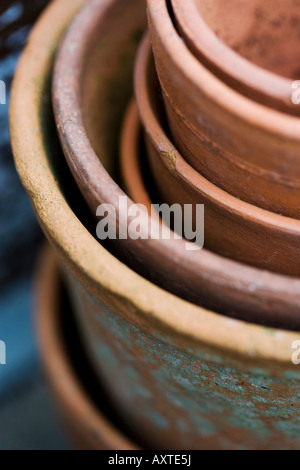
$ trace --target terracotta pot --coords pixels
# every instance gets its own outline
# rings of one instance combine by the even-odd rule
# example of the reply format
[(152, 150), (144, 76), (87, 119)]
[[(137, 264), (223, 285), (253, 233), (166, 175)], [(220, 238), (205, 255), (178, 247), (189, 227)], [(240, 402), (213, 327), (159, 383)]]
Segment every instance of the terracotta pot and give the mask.
[(291, 217), (300, 219), (300, 168), (299, 164), (300, 142), (300, 122), (298, 118), (273, 110), (248, 99), (226, 85), (197, 60), (184, 43), (173, 25), (165, 0), (148, 0), (148, 17), (157, 70), (163, 91), (171, 130), (174, 142), (185, 159), (206, 178), (227, 192), (245, 201), (271, 211)]
[[(188, 165), (176, 151), (164, 133), (160, 120), (157, 115), (159, 108), (157, 101), (157, 92), (153, 78), (153, 62), (148, 37), (143, 43), (139, 52), (136, 65), (136, 95), (140, 105), (140, 112), (145, 128), (151, 167), (164, 201), (173, 204), (178, 202), (195, 204), (195, 200), (205, 202), (206, 212), (206, 229), (211, 223), (217, 224), (220, 219), (225, 221), (223, 226), (214, 227), (216, 232), (226, 234), (226, 222), (230, 215), (234, 211), (234, 207), (225, 214), (219, 214), (227, 205), (217, 205), (218, 199), (212, 197), (222, 192), (208, 183), (193, 170)], [(140, 141), (141, 129), (136, 103), (132, 102), (128, 109), (123, 127), (121, 142), (121, 166), (125, 187), (134, 201), (147, 207), (148, 211), (151, 211), (151, 197), (144, 180), (149, 176), (143, 160), (145, 156), (141, 151)], [(236, 308), (226, 314), (270, 326), (279, 326), (289, 328), (293, 325), (299, 329), (298, 314), (289, 308), (279, 313), (265, 308), (265, 305), (275, 305), (272, 289), (273, 283), (270, 277), (269, 292), (256, 309), (252, 310), (248, 307), (249, 297), (245, 292), (243, 309)], [(256, 270), (252, 270), (253, 284), (262, 273)], [(232, 269), (242, 275), (241, 266), (236, 262)], [(288, 284), (289, 279), (282, 276), (281, 281)], [(202, 253), (209, 254), (204, 249)], [(205, 268), (199, 266), (199, 270)], [(195, 177), (189, 179), (191, 175)]]
[[(69, 305), (63, 302), (63, 288), (56, 260), (52, 250), (46, 248), (41, 257), (37, 274), (35, 312), (35, 319), (40, 352), (47, 379), (64, 427), (71, 441), (77, 449), (86, 450), (131, 450), (138, 449), (137, 445), (129, 440), (107, 416), (108, 405), (103, 399), (102, 408), (98, 408), (94, 402), (95, 394), (98, 398), (98, 404), (103, 397), (97, 381), (93, 376), (88, 363), (82, 352), (82, 348), (78, 341), (76, 328), (72, 322), (73, 314)], [(89, 389), (87, 384), (95, 386), (94, 390)]]
[(120, 142), (120, 167), (123, 181), (127, 194), (131, 197), (133, 201), (139, 204), (143, 204), (147, 209), (149, 214), (151, 214), (151, 207), (152, 201), (145, 183), (142, 166), (143, 165), (141, 153), (141, 138), (142, 128), (139, 117), (138, 110), (135, 99), (133, 99), (128, 106), (123, 123)]
[[(106, 169), (113, 173), (115, 157), (115, 145), (118, 141), (119, 126), (123, 113), (123, 103), (128, 101), (131, 87), (131, 69), (134, 53), (131, 37), (137, 37), (136, 30), (137, 12), (134, 0), (125, 3), (118, 0), (103, 3), (100, 10), (98, 1), (92, 1), (76, 20), (68, 32), (58, 58), (53, 88), (57, 124), (66, 157), (78, 185), (94, 215), (100, 203), (109, 203), (115, 207), (119, 225), (126, 228), (130, 222), (127, 212), (119, 209), (119, 200), (126, 195), (115, 182)], [(234, 315), (237, 310), (249, 310), (260, 311), (262, 296), (264, 299), (266, 282), (258, 283), (253, 288), (253, 278), (259, 279), (248, 271), (242, 276), (240, 272), (235, 272), (236, 264), (226, 266), (223, 259), (213, 257), (209, 254), (186, 250), (186, 244), (184, 240), (145, 239), (133, 240), (129, 238), (125, 240), (111, 240), (110, 248), (123, 261), (140, 274), (167, 290), (195, 303), (215, 309), (220, 312), (229, 312)], [(291, 295), (288, 305), (294, 310), (298, 305), (300, 290), (294, 290), (289, 280), (286, 279)], [(265, 305), (267, 311), (274, 313), (274, 309), (283, 312), (287, 310), (281, 301), (274, 306)], [(220, 290), (220, 275), (223, 279), (225, 271), (228, 282), (226, 288)], [(120, 17), (123, 25), (123, 35), (115, 34), (120, 28)], [(268, 281), (269, 273), (263, 273), (258, 275)], [(126, 58), (126, 69), (122, 66), (121, 56)], [(281, 278), (278, 278), (278, 292), (281, 292)], [(145, 219), (143, 230), (151, 223)], [(112, 96), (116, 92), (113, 101), (116, 105), (111, 108)], [(280, 297), (286, 305), (286, 288), (285, 295)], [(260, 292), (257, 297), (253, 295), (253, 289)], [(132, 201), (128, 199), (128, 208), (132, 205)], [(82, 97), (77, 90), (84, 90)], [(240, 278), (246, 283), (241, 285)], [(105, 47), (108, 41), (111, 47)], [(94, 51), (89, 60), (90, 51)], [(103, 63), (108, 65), (103, 70)]]
[(299, 71), (298, 50), (300, 45), (297, 16), (300, 12), (299, 4), (293, 0), (283, 2), (279, 0), (262, 2), (258, 0), (247, 2), (240, 0), (187, 0), (183, 2), (179, 0), (171, 0), (177, 25), (188, 46), (200, 61), (210, 70), (230, 86), (249, 98), (276, 109), (292, 114), (300, 115), (300, 107), (292, 102), (293, 82), (299, 79)]
[[(265, 328), (229, 319), (192, 305), (154, 286), (121, 263), (102, 247), (81, 222), (78, 204), (70, 176), (65, 171), (55, 138), (50, 107), (49, 79), (52, 69), (53, 55), (62, 33), (79, 4), (71, 0), (58, 0), (53, 2), (31, 36), (15, 77), (11, 100), (11, 134), (17, 168), (43, 228), (70, 276), (74, 303), (88, 349), (102, 381), (125, 422), (130, 423), (141, 441), (147, 441), (149, 447), (174, 449), (211, 448), (300, 448), (298, 393), (300, 370), (291, 363), (291, 346), (300, 336), (296, 333)], [(67, 201), (76, 207), (76, 215)]]
[(150, 43), (147, 36), (139, 53), (135, 74), (137, 99), (141, 116), (148, 138), (148, 147), (151, 167), (154, 179), (162, 197), (163, 201), (171, 205), (175, 203), (196, 205), (202, 203), (205, 207), (205, 245), (208, 249), (230, 258), (262, 268), (290, 275), (300, 276), (300, 222), (256, 207), (233, 197), (205, 179), (185, 161), (168, 138), (161, 123), (160, 114), (159, 90), (152, 58)]
[[(295, 319), (290, 329), (295, 329), (299, 326), (298, 315), (300, 304), (300, 281), (241, 265), (204, 250), (191, 252), (185, 249), (185, 243), (181, 240), (154, 240), (145, 257), (146, 263), (144, 269), (147, 277), (155, 280), (153, 273), (157, 274), (157, 282), (167, 290), (193, 302), (232, 316), (240, 316), (241, 312), (250, 319), (259, 318), (262, 311), (264, 319), (268, 314), (270, 323), (280, 326), (283, 316), (291, 316)], [(33, 40), (35, 55), (39, 57), (39, 62), (35, 61), (31, 54), (25, 54), (23, 59), (24, 67), (18, 74), (20, 86), (16, 81), (13, 91), (17, 96), (16, 100), (22, 98), (22, 105), (32, 109), (37, 101), (32, 102), (32, 98), (23, 92), (29, 85), (23, 85), (23, 71), (30, 66), (36, 76), (42, 76), (44, 80), (43, 101), (45, 105), (44, 114), (43, 141), (51, 143), (54, 147), (51, 167), (57, 169), (55, 177), (59, 179), (57, 173), (63, 170), (63, 158), (54, 136), (52, 116), (48, 111), (51, 104), (46, 101), (49, 97), (47, 93), (49, 84), (53, 55), (49, 56), (49, 43), (41, 41), (39, 49), (36, 45), (40, 40), (39, 36), (37, 42)], [(114, 142), (116, 138), (116, 131), (122, 118), (122, 110), (118, 110), (120, 114), (109, 115), (105, 113), (105, 117), (100, 122), (106, 127), (98, 126), (98, 134), (106, 137), (105, 142)], [(121, 87), (123, 82), (131, 79), (125, 77), (123, 72), (115, 71), (108, 79), (105, 84), (100, 79), (96, 82), (102, 86), (104, 96), (111, 94), (111, 83), (115, 83), (117, 87)], [(67, 200), (77, 215), (79, 202), (74, 197), (75, 190), (66, 174), (66, 183), (62, 185)], [(35, 129), (39, 126), (32, 118), (34, 110), (25, 116), (16, 114), (11, 121), (11, 128), (12, 138), (15, 129), (18, 138), (20, 128), (19, 119), (28, 119)], [(104, 161), (114, 162), (114, 145), (109, 147), (103, 145), (101, 155)], [(71, 247), (76, 234), (65, 234), (69, 246)], [(90, 232), (94, 233), (96, 223), (89, 221)], [(22, 167), (26, 162), (20, 157), (16, 163)], [(31, 194), (31, 178), (25, 184)], [(38, 215), (41, 220), (43, 212), (42, 207)], [(86, 220), (86, 207), (80, 213), (84, 212), (84, 220)], [(114, 35), (114, 28), (110, 28), (111, 34)], [(51, 54), (56, 49), (51, 45)], [(105, 63), (100, 57), (99, 64)], [(103, 109), (100, 101), (98, 109)], [(19, 138), (12, 142), (17, 145), (16, 140), (20, 142)], [(53, 178), (52, 172), (48, 178)], [(57, 221), (61, 225), (61, 218)], [(56, 46), (59, 41), (55, 39)], [(104, 129), (102, 134), (99, 129)], [(19, 92), (18, 86), (22, 87)], [(20, 151), (24, 148), (22, 144)]]

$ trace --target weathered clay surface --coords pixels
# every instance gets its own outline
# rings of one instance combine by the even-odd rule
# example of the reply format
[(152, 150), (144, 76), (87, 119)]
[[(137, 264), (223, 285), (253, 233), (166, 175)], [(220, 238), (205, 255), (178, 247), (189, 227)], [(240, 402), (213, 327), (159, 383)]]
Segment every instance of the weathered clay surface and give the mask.
[[(44, 231), (52, 237), (53, 230), (49, 226), (49, 220), (52, 204), (43, 197), (47, 187), (52, 195), (51, 182), (56, 180), (60, 193), (69, 208), (64, 216), (55, 217), (51, 224), (58, 223), (59, 233), (70, 248), (70, 253), (79, 236), (74, 227), (66, 231), (63, 227), (74, 218), (74, 210), (77, 217), (86, 220), (86, 207), (78, 214), (78, 206), (82, 206), (70, 177), (63, 165), (64, 161), (56, 139), (52, 116), (49, 110), (51, 105), (49, 91), (50, 82), (49, 77), (52, 70), (53, 55), (49, 55), (49, 48), (54, 55), (59, 40), (49, 34), (47, 28), (47, 33), (53, 42), (41, 41), (38, 34), (34, 33), (22, 58), (15, 81), (12, 98), (12, 108), (11, 131), (17, 167), (25, 187), (30, 195)], [(300, 304), (300, 284), (299, 280), (248, 267), (216, 255), (206, 250), (191, 252), (185, 250), (185, 242), (180, 240), (153, 241), (144, 266), (145, 276), (155, 281), (153, 273), (158, 273), (157, 284), (172, 292), (201, 305), (232, 315), (238, 315), (241, 311), (250, 318), (259, 318), (259, 313), (263, 312), (274, 322), (278, 319), (278, 327), (283, 314), (292, 315), (296, 321), (290, 328), (297, 328), (299, 324), (297, 321)], [(115, 116), (109, 123), (107, 114), (106, 131), (109, 127), (114, 135), (123, 116)], [(115, 74), (105, 85), (110, 88), (112, 81), (120, 86), (124, 80), (124, 74), (119, 74), (119, 80)], [(115, 152), (103, 150), (101, 156), (105, 153), (104, 160), (113, 162)], [(46, 167), (45, 180), (41, 181), (41, 170)], [(36, 135), (36, 129), (40, 129), (34, 146), (32, 134)], [(92, 221), (90, 230), (94, 233), (96, 221)], [(35, 171), (37, 158), (40, 163), (39, 170)], [(27, 109), (26, 114), (20, 114), (18, 109)], [(29, 142), (25, 157), (24, 148), (25, 142)], [(24, 94), (24, 89), (30, 90), (32, 94)], [(62, 201), (58, 197), (57, 204), (61, 205)], [(32, 77), (28, 73), (28, 66), (32, 72)], [(39, 82), (33, 77), (40, 76)], [(28, 168), (32, 160), (34, 166)], [(98, 242), (94, 240), (97, 247)]]
[(160, 118), (161, 114), (161, 103), (157, 94), (160, 93), (156, 78), (149, 39), (146, 39), (140, 51), (137, 64), (136, 77), (136, 87), (139, 106), (144, 126), (149, 137), (148, 146), (152, 172), (163, 201), (168, 203), (192, 204), (194, 208), (199, 204), (205, 204), (205, 245), (208, 249), (233, 259), (262, 268), (287, 274), (299, 276), (300, 272), (300, 222), (266, 211), (244, 202), (230, 195), (205, 179), (186, 162), (178, 152), (167, 136)]
[[(150, 49), (148, 40), (146, 40), (140, 51), (136, 69), (137, 84), (136, 89), (136, 95), (140, 103), (141, 116), (144, 121), (147, 133), (149, 157), (152, 161), (153, 171), (157, 178), (157, 185), (170, 204), (176, 203), (181, 196), (185, 202), (194, 204), (193, 193), (188, 197), (189, 192), (185, 188), (184, 172), (180, 173), (180, 156), (173, 148), (167, 137), (160, 138), (163, 134), (163, 130), (155, 114), (157, 103), (150, 100), (151, 92), (146, 86), (145, 74), (146, 65), (150, 65), (150, 72), (152, 71), (152, 60), (149, 64)], [(129, 195), (134, 201), (147, 207), (150, 214), (152, 201), (146, 185), (142, 171), (142, 160), (145, 156), (140, 153), (141, 126), (136, 104), (132, 102), (128, 108), (123, 127), (121, 143), (121, 166), (124, 183)], [(292, 325), (298, 324), (298, 315), (287, 310), (278, 315), (260, 308), (250, 313), (245, 301), (245, 307), (234, 314), (235, 317), (274, 326), (280, 325), (288, 328)], [(272, 292), (267, 303), (273, 304)], [(240, 266), (237, 262), (234, 271), (239, 272)], [(170, 190), (164, 192), (164, 188), (175, 188), (174, 192)], [(171, 164), (173, 153), (175, 156), (174, 165)], [(150, 82), (153, 86), (152, 74), (150, 73)], [(160, 145), (163, 140), (164, 144)]]
[(299, 0), (266, 0), (262, 2), (255, 0), (248, 2), (241, 0), (192, 0), (195, 4), (208, 26), (217, 34), (219, 38), (235, 51), (253, 63), (283, 77), (295, 80), (299, 79), (299, 57), (298, 52), (300, 44), (299, 30), (300, 12), (300, 5)]
[[(260, 264), (267, 263), (273, 256), (273, 251), (268, 252), (268, 245), (265, 241), (274, 240), (276, 236), (271, 232), (278, 233), (278, 223), (271, 219), (279, 217), (273, 214), (271, 218), (261, 210), (235, 199), (206, 180), (185, 162), (165, 133), (159, 96), (159, 86), (156, 79), (149, 39), (146, 37), (139, 51), (135, 69), (136, 96), (142, 121), (145, 131), (149, 160), (156, 187), (160, 194), (160, 201), (166, 202), (171, 205), (177, 203), (195, 205), (202, 202), (205, 206), (205, 247), (232, 257), (242, 257), (246, 262), (253, 261), (255, 257)], [(121, 159), (124, 177), (129, 193), (134, 200), (148, 207), (152, 204), (141, 173), (139, 140), (140, 134), (140, 126), (135, 108), (130, 107), (123, 132)], [(248, 314), (247, 301), (244, 293), (244, 307), (234, 314), (238, 317), (271, 325), (290, 327), (298, 318), (298, 313), (285, 310), (282, 316), (268, 311), (263, 307), (264, 302), (254, 311)], [(234, 271), (242, 276), (240, 263), (235, 263)], [(271, 290), (268, 295), (269, 300), (274, 305), (272, 298), (275, 292)], [(254, 283), (257, 272), (252, 271)], [(282, 232), (283, 244), (286, 234)], [(263, 253), (266, 258), (261, 257), (259, 251)], [(269, 218), (269, 226), (264, 222)], [(286, 282), (283, 276), (281, 282)]]
[(228, 86), (200, 63), (186, 46), (174, 27), (165, 0), (148, 0), (149, 23), (157, 70), (164, 95), (171, 130), (174, 142), (184, 158), (199, 172), (209, 180), (229, 193), (259, 207), (294, 218), (300, 219), (300, 168), (299, 164), (300, 134), (300, 123), (299, 118), (268, 108), (248, 99)]
[[(148, 447), (158, 449), (271, 449), (299, 448), (299, 373), (281, 372), (279, 366), (275, 376), (269, 368), (273, 363), (250, 364), (236, 355), (231, 359), (216, 350), (184, 342), (178, 349), (178, 342), (168, 334), (153, 335), (153, 331), (147, 332), (141, 325), (137, 326), (116, 314), (114, 301), (110, 305), (89, 295), (84, 287), (73, 280), (74, 305), (77, 306), (78, 316), (89, 342), (94, 363), (105, 381), (125, 423), (129, 423), (136, 432), (141, 440), (148, 443)], [(276, 337), (265, 332), (265, 337), (272, 340)], [(232, 332), (235, 338), (237, 333), (233, 327)], [(213, 335), (219, 334), (215, 327)]]
[[(299, 368), (291, 363), (291, 344), (300, 338), (297, 333), (260, 327), (227, 318), (192, 305), (160, 289), (139, 276), (121, 263), (100, 245), (73, 212), (66, 198), (71, 181), (67, 173), (62, 173), (57, 163), (61, 157), (56, 146), (52, 117), (49, 113), (50, 102), (49, 79), (52, 70), (53, 56), (66, 25), (82, 2), (71, 0), (58, 0), (53, 2), (31, 37), (20, 63), (13, 89), (11, 107), (11, 130), (15, 157), (19, 173), (43, 228), (70, 275), (78, 317), (85, 332), (86, 342), (100, 376), (106, 379), (106, 386), (125, 419), (132, 424), (138, 436), (156, 448), (291, 448), (300, 448), (299, 402)], [(226, 282), (227, 266), (218, 283)], [(281, 290), (277, 284), (278, 277), (274, 275), (273, 289)], [(218, 259), (212, 254), (210, 260)]]
[(298, 0), (288, 0), (284, 2), (280, 0), (269, 0), (262, 2), (258, 0), (246, 1), (238, 0), (171, 0), (178, 27), (189, 47), (200, 61), (219, 77), (242, 94), (263, 104), (285, 112), (300, 116), (300, 107), (294, 104), (291, 99), (293, 81), (300, 78), (298, 50), (300, 45), (299, 31), (300, 11), (300, 4)]
[[(48, 246), (42, 255), (37, 275), (35, 313), (36, 326), (40, 350), (44, 367), (50, 387), (65, 428), (77, 449), (86, 450), (133, 450), (138, 448), (109, 421), (105, 414), (106, 410), (97, 408), (92, 399), (90, 393), (82, 379), (77, 373), (73, 356), (78, 358), (78, 354), (68, 348), (69, 344), (65, 336), (66, 332), (63, 328), (62, 316), (70, 318), (72, 312), (62, 311), (62, 286), (61, 279), (54, 253)], [(78, 344), (73, 341), (72, 346), (78, 348)]]
[[(68, 33), (58, 58), (54, 82), (54, 101), (58, 128), (65, 155), (78, 185), (94, 215), (100, 202), (115, 205), (119, 225), (127, 227), (130, 221), (126, 212), (119, 211), (119, 200), (125, 194), (106, 170), (113, 172), (116, 159), (115, 148), (118, 141), (119, 124), (123, 115), (123, 105), (129, 98), (132, 72), (131, 68), (135, 50), (131, 38), (137, 39), (137, 15), (134, 0), (126, 4), (110, 0), (100, 9), (97, 1), (90, 3), (83, 20), (79, 17)], [(222, 258), (213, 258), (209, 252), (187, 252), (184, 240), (157, 240), (147, 239), (133, 240), (129, 238), (125, 240), (111, 241), (111, 250), (123, 261), (140, 274), (167, 290), (195, 303), (207, 306), (221, 312), (229, 312), (233, 314), (238, 310), (259, 312), (263, 308), (270, 312), (278, 311), (287, 312), (287, 306), (282, 307), (282, 298), (285, 304), (287, 296), (279, 294), (283, 289), (282, 278), (278, 278), (275, 306), (260, 300), (265, 296), (266, 283), (275, 290), (269, 273), (253, 273), (249, 271), (242, 275), (236, 272), (236, 263), (227, 262)], [(295, 291), (288, 278), (284, 280), (291, 293), (289, 308), (299, 310), (294, 296), (300, 297), (300, 290)], [(120, 31), (119, 17), (124, 20), (125, 11), (130, 21), (126, 22), (121, 36), (112, 33), (115, 29)], [(294, 263), (285, 263), (282, 270), (294, 274), (299, 267)], [(226, 288), (220, 290), (219, 276), (223, 276), (231, 278)], [(270, 260), (267, 256), (261, 256), (261, 260), (265, 260), (265, 269), (272, 268), (273, 252)], [(253, 296), (253, 279), (261, 279), (254, 289), (258, 297)], [(291, 236), (291, 248), (298, 241), (296, 235), (294, 240)], [(119, 58), (126, 57), (126, 68)], [(251, 248), (253, 238), (247, 234)], [(249, 259), (247, 247), (244, 258)], [(109, 13), (107, 11), (107, 5), (111, 5)], [(125, 8), (122, 16), (119, 12)], [(246, 268), (241, 266), (243, 274)], [(110, 48), (106, 47), (109, 40)]]

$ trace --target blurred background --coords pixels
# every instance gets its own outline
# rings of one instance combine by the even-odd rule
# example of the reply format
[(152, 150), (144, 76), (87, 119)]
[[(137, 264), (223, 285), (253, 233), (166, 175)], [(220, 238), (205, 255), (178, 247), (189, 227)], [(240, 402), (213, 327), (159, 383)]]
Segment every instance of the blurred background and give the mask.
[(9, 99), (11, 82), (18, 59), (33, 24), (50, 0), (0, 0), (0, 79), (6, 83), (6, 105), (0, 104), (0, 340), (5, 341), (7, 352), (7, 365), (0, 365), (0, 450), (19, 449), (68, 449), (68, 444), (62, 434), (45, 385), (38, 358), (32, 318), (34, 269), (42, 240), (42, 236), (27, 197), (20, 183), (15, 169), (9, 140), (8, 117)]

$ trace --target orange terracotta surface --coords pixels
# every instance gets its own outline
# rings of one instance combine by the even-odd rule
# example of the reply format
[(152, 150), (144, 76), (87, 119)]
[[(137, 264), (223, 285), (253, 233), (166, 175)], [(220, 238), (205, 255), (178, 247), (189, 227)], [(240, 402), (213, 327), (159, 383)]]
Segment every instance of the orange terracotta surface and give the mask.
[[(196, 205), (202, 203), (205, 207), (205, 246), (210, 249), (233, 257), (244, 257), (245, 262), (253, 261), (255, 256), (260, 266), (268, 266), (269, 257), (273, 257), (273, 250), (267, 255), (268, 243), (270, 239), (275, 240), (272, 230), (277, 232), (276, 216), (257, 209), (230, 196), (203, 178), (185, 162), (165, 133), (159, 96), (160, 92), (155, 75), (149, 40), (147, 36), (142, 43), (136, 62), (135, 79), (136, 96), (142, 122), (145, 132), (150, 165), (155, 182), (163, 201), (171, 205), (175, 203)], [(130, 108), (123, 134), (122, 157), (122, 164), (124, 176), (130, 194), (137, 202), (150, 205), (150, 198), (143, 183), (139, 162), (139, 132), (140, 126), (136, 113)], [(270, 276), (268, 300), (264, 299), (256, 309), (248, 313), (247, 303), (252, 301), (245, 291), (241, 296), (243, 306), (234, 316), (273, 325), (279, 325), (287, 327), (297, 321), (298, 314), (286, 308), (279, 317), (272, 309), (268, 311), (264, 306), (270, 302), (274, 305), (272, 298), (276, 291), (271, 287), (273, 283)], [(234, 270), (242, 281), (244, 271), (241, 264), (235, 263)], [(262, 276), (264, 272), (257, 270), (250, 270), (254, 283), (258, 276)], [(281, 282), (288, 284), (289, 279), (282, 275)], [(265, 222), (268, 217), (273, 223), (268, 226)], [(289, 306), (293, 309), (294, 300)], [(298, 287), (294, 292), (297, 296)], [(282, 238), (284, 243), (284, 232)]]
[(300, 218), (300, 167), (299, 163), (300, 145), (300, 118), (277, 111), (250, 100), (231, 88), (213, 74), (193, 55), (177, 32), (170, 16), (165, 0), (148, 0), (148, 18), (157, 71), (164, 95), (167, 112), (174, 143), (185, 159), (203, 176), (227, 192), (249, 203), (274, 212), (298, 219)]
[[(139, 144), (142, 130), (136, 102), (132, 101), (129, 106), (124, 122), (122, 133), (120, 155), (122, 172), (125, 186), (128, 193), (134, 201), (147, 207), (150, 214), (151, 208), (152, 201), (145, 182), (143, 178), (142, 167), (142, 159), (146, 157), (141, 152), (141, 148)], [(177, 195), (182, 194), (182, 189), (183, 183), (180, 184), (180, 175), (176, 177), (177, 166), (173, 166), (173, 173), (168, 165), (170, 152), (172, 148), (171, 143), (168, 151), (168, 140), (166, 136), (164, 139), (164, 146), (160, 147), (161, 155), (158, 149), (158, 143), (155, 139), (162, 131), (158, 132), (160, 125), (153, 112), (149, 98), (144, 95), (143, 106), (141, 114), (145, 119), (146, 105), (148, 108), (147, 117), (145, 122), (146, 130), (147, 128), (149, 156), (153, 159), (153, 163), (158, 171), (160, 179), (158, 183), (163, 182), (160, 187), (163, 194), (163, 188), (173, 187), (177, 190), (173, 193)], [(281, 314), (265, 310), (264, 305), (269, 304), (275, 304), (271, 297), (276, 293), (271, 291), (271, 284), (268, 296), (268, 301), (266, 298), (261, 302), (261, 306), (254, 311), (249, 312), (249, 307), (247, 306), (248, 296), (244, 292), (243, 309), (238, 309), (234, 316), (241, 319), (276, 326), (280, 325), (288, 328), (292, 325), (298, 325), (298, 315), (293, 312), (293, 307), (287, 309)], [(149, 44), (147, 39), (140, 50), (140, 55), (136, 69), (138, 77), (142, 77), (140, 68), (144, 68), (149, 58)], [(242, 271), (240, 271), (240, 265), (236, 263), (235, 271), (242, 276)], [(137, 88), (143, 87), (143, 94), (147, 91), (138, 79), (139, 84)], [(141, 98), (142, 89), (137, 90), (137, 97)], [(173, 199), (170, 203), (174, 203), (175, 199)], [(169, 179), (172, 179), (171, 185)], [(170, 194), (167, 192), (166, 197)], [(284, 283), (284, 276), (282, 280)]]
[(300, 44), (298, 28), (300, 15), (299, 1), (291, 0), (283, 2), (279, 0), (269, 0), (262, 2), (258, 0), (248, 2), (238, 0), (171, 0), (178, 27), (188, 46), (200, 61), (221, 79), (239, 92), (252, 99), (278, 110), (300, 116), (300, 107), (292, 103), (293, 82), (300, 78), (298, 51)]
[(149, 151), (151, 166), (155, 181), (165, 202), (169, 204), (178, 203), (183, 204), (205, 204), (205, 246), (213, 251), (233, 259), (262, 268), (297, 276), (300, 274), (300, 253), (299, 249), (300, 235), (300, 222), (258, 208), (233, 197), (205, 179), (185, 161), (168, 138), (161, 124), (157, 122), (161, 115), (159, 93), (159, 87), (157, 86), (149, 39), (146, 39), (138, 57), (136, 75), (136, 89), (138, 102), (143, 123), (149, 138)]
[[(131, 85), (131, 66), (136, 45), (129, 40), (133, 36), (137, 41), (137, 16), (132, 14), (132, 10), (136, 10), (134, 2), (129, 2), (127, 16), (131, 20), (124, 25), (124, 13), (120, 15), (120, 9), (127, 8), (123, 2), (109, 0), (98, 9), (98, 2), (91, 2), (85, 12), (76, 21), (68, 32), (56, 63), (53, 94), (57, 125), (65, 155), (75, 179), (93, 214), (100, 203), (109, 203), (115, 207), (119, 226), (128, 226), (130, 219), (125, 212), (119, 211), (119, 200), (126, 195), (112, 178), (115, 158), (115, 146), (118, 140), (118, 127), (112, 128), (109, 123), (111, 118), (115, 116), (118, 123), (130, 93)], [(291, 294), (288, 301), (284, 286), (285, 296), (281, 294), (283, 287), (282, 278), (278, 278), (279, 287), (276, 291), (276, 305), (265, 302), (263, 308), (261, 299), (265, 294), (266, 282), (271, 286), (274, 293), (273, 280), (269, 282), (270, 273), (259, 273), (248, 271), (242, 276), (237, 272), (235, 263), (224, 264), (224, 258), (212, 258), (211, 253), (187, 252), (184, 240), (163, 240), (145, 239), (133, 240), (129, 239), (111, 241), (111, 249), (120, 259), (137, 272), (163, 288), (188, 300), (233, 315), (242, 309), (247, 316), (249, 311), (260, 312), (261, 308), (269, 312), (279, 311), (286, 312), (288, 308), (281, 303), (289, 304), (288, 310), (297, 310), (300, 291), (288, 279), (284, 282)], [(283, 259), (278, 255), (269, 257), (265, 255), (257, 257), (257, 253), (261, 254), (261, 243), (265, 238), (255, 236), (256, 226), (250, 235), (245, 224), (242, 238), (249, 240), (249, 247), (244, 245), (235, 256), (269, 270), (276, 270), (291, 274), (298, 274), (299, 270), (295, 253), (298, 249), (298, 241), (296, 229), (285, 244), (294, 256), (292, 265), (289, 257)], [(227, 240), (227, 245), (222, 254), (231, 255), (235, 244), (232, 240)], [(120, 16), (124, 27), (123, 36), (113, 35), (113, 25), (120, 29)], [(222, 271), (222, 278), (226, 277), (226, 287), (220, 291), (219, 287), (219, 276)], [(126, 53), (126, 70), (120, 58), (122, 47)], [(253, 279), (264, 278), (253, 287)], [(105, 46), (111, 36), (111, 49)], [(278, 236), (277, 244), (282, 243), (282, 237)], [(150, 222), (146, 218), (145, 224), (146, 230)], [(123, 83), (127, 84), (122, 92)], [(251, 249), (256, 254), (252, 257)], [(140, 12), (143, 19), (143, 8)], [(247, 302), (244, 296), (247, 291)], [(126, 75), (130, 78), (123, 80)], [(258, 239), (260, 244), (256, 245)]]

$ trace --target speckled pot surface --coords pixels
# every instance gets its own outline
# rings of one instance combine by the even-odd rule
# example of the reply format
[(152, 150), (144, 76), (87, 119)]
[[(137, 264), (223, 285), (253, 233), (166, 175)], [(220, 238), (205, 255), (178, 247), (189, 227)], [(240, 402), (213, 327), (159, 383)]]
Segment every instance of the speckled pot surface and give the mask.
[(299, 163), (300, 145), (299, 118), (268, 108), (245, 97), (224, 83), (212, 73), (193, 55), (177, 32), (172, 22), (166, 0), (148, 0), (148, 14), (151, 37), (159, 78), (164, 94), (165, 102), (174, 143), (185, 159), (206, 178), (227, 192), (247, 202), (276, 213), (300, 219), (300, 168)]
[(242, 94), (263, 104), (285, 112), (300, 116), (300, 107), (294, 104), (291, 98), (293, 82), (300, 78), (298, 51), (300, 44), (298, 31), (300, 6), (298, 0), (269, 0), (262, 2), (258, 0), (247, 2), (243, 0), (170, 0), (179, 30), (188, 46), (200, 61), (221, 79)]
[(72, 188), (70, 178), (59, 166), (61, 156), (55, 141), (52, 117), (49, 113), (50, 99), (49, 80), (55, 51), (63, 30), (81, 2), (70, 0), (58, 0), (53, 2), (32, 35), (19, 65), (13, 88), (11, 106), (11, 132), (17, 168), (43, 228), (70, 275), (74, 302), (91, 356), (106, 387), (125, 420), (133, 425), (139, 437), (155, 448), (191, 449), (196, 448), (285, 448), (300, 448), (299, 395), (300, 369), (291, 362), (291, 345), (299, 338), (299, 334), (252, 325), (224, 317), (192, 305), (156, 287), (130, 270), (103, 248), (86, 229), (69, 205), (74, 202), (75, 190), (68, 199), (68, 189)]
[[(66, 329), (61, 317), (64, 317), (64, 323), (69, 323), (73, 314), (70, 310), (66, 311), (66, 305), (62, 305), (62, 283), (55, 255), (49, 247), (45, 247), (39, 262), (36, 279), (35, 322), (41, 356), (47, 379), (64, 427), (67, 432), (71, 442), (79, 450), (135, 450), (139, 447), (128, 439), (106, 416), (105, 401), (102, 410), (95, 405), (85, 382), (83, 380), (87, 378), (86, 368), (84, 379), (78, 373), (75, 356), (78, 360), (78, 352), (70, 349), (71, 340), (66, 338)], [(73, 348), (80, 348), (74, 339)], [(67, 326), (69, 333), (71, 328)]]
[(244, 202), (230, 195), (205, 179), (184, 160), (167, 136), (164, 125), (161, 110), (160, 92), (155, 73), (148, 35), (138, 55), (135, 75), (136, 79), (136, 95), (142, 121), (148, 137), (148, 148), (152, 172), (163, 201), (171, 205), (175, 203), (190, 204), (195, 208), (197, 204), (205, 204), (205, 247), (224, 256), (265, 269), (290, 275), (299, 276), (300, 272), (300, 222), (264, 210)]

